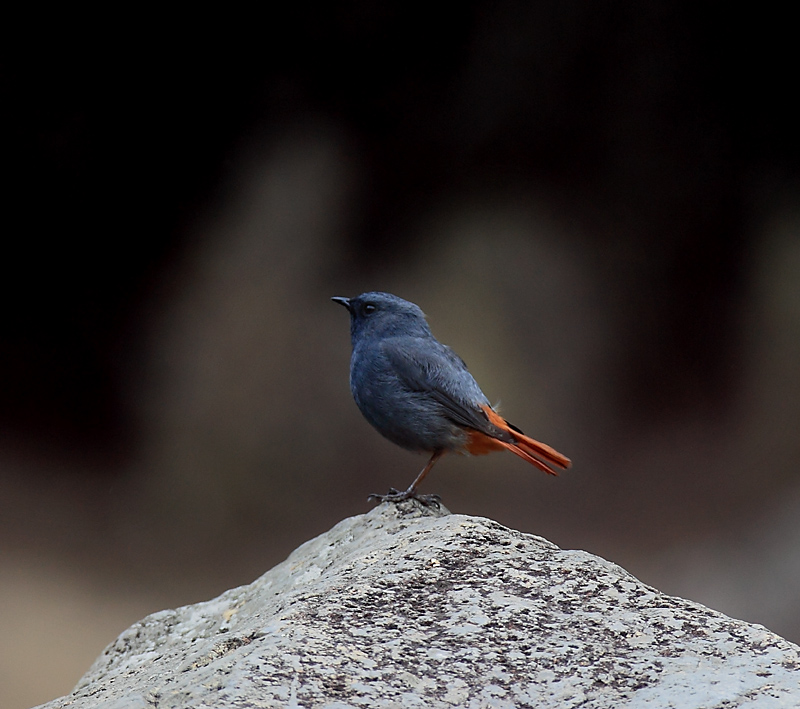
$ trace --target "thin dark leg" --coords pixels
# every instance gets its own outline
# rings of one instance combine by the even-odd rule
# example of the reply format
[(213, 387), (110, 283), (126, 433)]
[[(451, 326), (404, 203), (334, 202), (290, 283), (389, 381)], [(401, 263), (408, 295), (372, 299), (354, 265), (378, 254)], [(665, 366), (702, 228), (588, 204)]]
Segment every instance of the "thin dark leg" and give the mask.
[(426, 465), (405, 492), (399, 492), (392, 488), (387, 495), (372, 494), (367, 498), (370, 500), (377, 500), (380, 502), (399, 502), (408, 499), (416, 499), (424, 505), (433, 505), (438, 507), (440, 499), (438, 495), (418, 495), (416, 491), (418, 486), (428, 474), (440, 457), (444, 454), (445, 450), (439, 450), (434, 452)]

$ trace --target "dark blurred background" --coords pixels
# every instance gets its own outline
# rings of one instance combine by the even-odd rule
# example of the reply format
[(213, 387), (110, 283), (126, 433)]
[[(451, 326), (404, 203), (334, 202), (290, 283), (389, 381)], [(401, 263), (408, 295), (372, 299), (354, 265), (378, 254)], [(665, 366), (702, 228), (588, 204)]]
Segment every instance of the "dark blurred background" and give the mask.
[(384, 442), (360, 417), (348, 390), (348, 315), (328, 297), (388, 289), (425, 309), (435, 334), (462, 355), (489, 397), (522, 429), (571, 456), (574, 468), (551, 480), (510, 455), (444, 459), (424, 485), (455, 512), (479, 515), (618, 562), (645, 582), (800, 640), (800, 184), (794, 24), (768, 9), (673, 2), (480, 2), (439, 10), (414, 2), (308, 4), (257, 16), (128, 17), (49, 17), (2, 58), (4, 202), (0, 419), (0, 705), (20, 708), (65, 694), (117, 633), (149, 612), (203, 600), (256, 578), (313, 535), (371, 507), (366, 494), (408, 485), (425, 460)]

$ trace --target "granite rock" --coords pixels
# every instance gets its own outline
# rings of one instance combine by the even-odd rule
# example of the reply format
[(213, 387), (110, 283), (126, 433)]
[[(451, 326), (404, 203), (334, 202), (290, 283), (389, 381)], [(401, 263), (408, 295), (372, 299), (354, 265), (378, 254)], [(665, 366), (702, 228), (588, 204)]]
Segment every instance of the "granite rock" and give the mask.
[(328, 532), (302, 545), (286, 560), (249, 585), (228, 591), (214, 600), (154, 614), (133, 625), (104, 651), (71, 694), (44, 705), (47, 709), (105, 707), (113, 709), (192, 707), (327, 707), (534, 707), (538, 708), (709, 707), (800, 707), (800, 648), (759, 626), (739, 621), (689, 601), (665, 595), (645, 585), (619, 567), (586, 552), (562, 550), (542, 538), (514, 531), (488, 519), (457, 515), (408, 502), (401, 505), (382, 504), (366, 514), (344, 520)]

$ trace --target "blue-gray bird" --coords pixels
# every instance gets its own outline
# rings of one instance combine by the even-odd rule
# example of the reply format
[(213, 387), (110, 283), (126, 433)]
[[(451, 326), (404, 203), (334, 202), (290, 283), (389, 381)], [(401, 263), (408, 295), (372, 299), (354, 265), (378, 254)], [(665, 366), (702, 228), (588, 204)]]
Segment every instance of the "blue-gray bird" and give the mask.
[(351, 319), (352, 354), (350, 368), (350, 387), (357, 406), (370, 424), (387, 439), (408, 450), (429, 452), (432, 457), (406, 491), (400, 492), (393, 489), (386, 495), (371, 495), (375, 500), (398, 502), (412, 497), (426, 504), (437, 504), (438, 496), (418, 495), (417, 487), (442, 455), (448, 451), (474, 455), (482, 455), (506, 449), (550, 475), (558, 474), (548, 464), (567, 469), (572, 462), (552, 448), (525, 435), (496, 412), (459, 356), (433, 336), (422, 311), (417, 305), (388, 293), (368, 292), (353, 298), (335, 297), (331, 299), (347, 308)]

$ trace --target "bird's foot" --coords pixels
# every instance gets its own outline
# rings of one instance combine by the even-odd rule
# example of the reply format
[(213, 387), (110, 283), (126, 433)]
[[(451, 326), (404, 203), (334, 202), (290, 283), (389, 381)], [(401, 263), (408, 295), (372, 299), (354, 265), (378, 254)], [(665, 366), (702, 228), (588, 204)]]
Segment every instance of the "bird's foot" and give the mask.
[(368, 498), (369, 501), (375, 500), (379, 502), (391, 502), (398, 503), (410, 499), (416, 500), (424, 506), (430, 506), (439, 508), (441, 500), (440, 496), (435, 494), (427, 495), (419, 495), (413, 487), (401, 492), (392, 487), (387, 494), (383, 495), (372, 493)]

